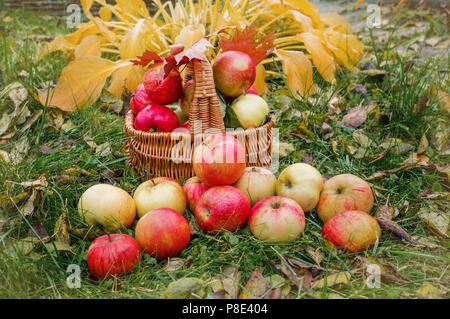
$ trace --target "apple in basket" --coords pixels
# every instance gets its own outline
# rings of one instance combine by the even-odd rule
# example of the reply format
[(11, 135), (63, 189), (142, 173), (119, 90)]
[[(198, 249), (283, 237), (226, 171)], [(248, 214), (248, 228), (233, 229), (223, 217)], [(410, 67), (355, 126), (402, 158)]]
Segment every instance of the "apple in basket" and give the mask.
[(155, 130), (158, 132), (170, 132), (179, 127), (180, 125), (179, 120), (177, 116), (174, 111), (167, 107), (162, 105), (156, 104), (151, 104), (146, 107), (136, 115), (134, 126), (135, 130), (148, 131), (151, 129)]
[(150, 66), (144, 75), (144, 79), (143, 83), (146, 91), (150, 99), (155, 103), (164, 105), (173, 103), (177, 101), (180, 97), (182, 93), (183, 88), (182, 81), (180, 74), (177, 68), (173, 68), (169, 73), (162, 81), (158, 82), (158, 76), (161, 68), (163, 64), (159, 62)]
[(107, 231), (116, 231), (124, 227), (129, 227), (134, 221), (136, 214), (136, 206), (132, 197), (124, 190), (118, 187), (108, 184), (97, 184), (88, 188), (81, 196), (78, 203), (78, 213), (83, 217), (87, 224), (91, 226), (100, 225)]
[(141, 218), (150, 211), (159, 208), (170, 208), (175, 210), (181, 214), (185, 213), (187, 203), (185, 194), (181, 185), (174, 179), (166, 177), (158, 177), (146, 181), (140, 184), (135, 190), (133, 198), (136, 204), (138, 218)]
[(195, 211), (196, 203), (197, 203), (199, 199), (208, 188), (208, 187), (199, 180), (198, 177), (194, 176), (187, 180), (183, 186), (183, 189), (185, 193), (188, 205), (189, 210), (193, 212)]
[(244, 147), (237, 139), (230, 135), (226, 134), (211, 134), (199, 145), (194, 149), (193, 160), (193, 168), (196, 175), (206, 186), (230, 185), (237, 181), (241, 176), (245, 170), (246, 164), (245, 160), (246, 156)]
[(194, 97), (195, 85), (195, 81), (194, 79), (190, 79), (185, 83), (183, 87), (183, 91), (180, 100), (180, 106), (183, 112), (187, 117), (189, 113), (189, 109)]
[(251, 232), (253, 233), (255, 237), (262, 241), (268, 241), (276, 243), (287, 242), (298, 239), (305, 227), (305, 218), (303, 210), (297, 202), (289, 198), (281, 196), (272, 196), (262, 200), (255, 205), (250, 212), (248, 220)]
[(351, 211), (346, 211), (336, 215), (328, 220), (324, 225), (322, 229), (322, 234), (324, 238), (334, 244), (336, 247), (341, 248), (346, 252), (352, 253), (361, 251), (374, 245), (379, 239), (381, 235), (380, 227), (376, 219), (371, 216), (367, 213), (362, 211), (353, 210)]
[(130, 272), (140, 260), (142, 251), (138, 242), (132, 237), (126, 234), (108, 234), (96, 238), (91, 244), (88, 250), (87, 257), (87, 262), (89, 270), (95, 278), (110, 278)]
[(344, 211), (355, 210), (363, 211), (368, 213), (372, 208), (374, 203), (374, 199), (372, 191), (368, 183), (362, 179), (352, 174), (342, 174), (333, 177), (327, 180), (321, 193), (317, 209), (317, 213), (320, 219), (325, 222), (334, 216)]
[(315, 208), (319, 200), (320, 193), (323, 187), (323, 178), (319, 171), (311, 165), (303, 163), (297, 163), (289, 166), (282, 171), (278, 178), (276, 188), (276, 194), (280, 196), (285, 196), (295, 200), (302, 208), (305, 213)]
[(190, 240), (190, 229), (187, 220), (178, 212), (170, 208), (159, 208), (149, 212), (137, 222), (135, 234), (137, 240), (144, 250), (147, 253), (158, 260), (158, 261), (172, 257), (178, 256), (188, 245)]
[(130, 107), (134, 115), (137, 115), (139, 112), (152, 103), (145, 89), (143, 84), (139, 84), (135, 89), (133, 93), (132, 97), (130, 101)]
[(256, 77), (256, 69), (253, 61), (249, 55), (243, 52), (237, 51), (227, 51), (220, 54), (215, 61), (213, 65), (213, 73), (215, 85), (220, 92), (229, 97), (237, 97), (247, 91), (254, 82)]
[(237, 229), (242, 228), (246, 225), (247, 220), (251, 207), (250, 201), (248, 199), (239, 189), (231, 186), (215, 186), (205, 191), (197, 203), (195, 210), (195, 217), (198, 224), (203, 231), (208, 232), (216, 232), (220, 230), (236, 231)]
[(266, 119), (269, 114), (269, 107), (265, 100), (258, 95), (250, 94), (243, 94), (234, 100), (229, 109), (227, 113), (231, 113), (231, 116), (234, 121), (234, 126), (240, 126), (246, 129), (251, 128), (255, 128), (260, 126), (264, 123)]
[(246, 167), (244, 172), (240, 178), (233, 186), (239, 189), (248, 197), (250, 201), (252, 206), (261, 200), (267, 197), (273, 196), (275, 195), (276, 185), (277, 180), (275, 176), (269, 169), (260, 167)]

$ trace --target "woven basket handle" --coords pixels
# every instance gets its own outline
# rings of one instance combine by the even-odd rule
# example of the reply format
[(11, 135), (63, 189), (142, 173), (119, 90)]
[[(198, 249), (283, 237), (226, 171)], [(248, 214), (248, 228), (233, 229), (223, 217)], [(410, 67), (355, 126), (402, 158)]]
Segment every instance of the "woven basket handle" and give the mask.
[[(197, 60), (193, 60), (187, 65), (185, 79), (186, 81), (191, 78), (195, 78), (195, 84), (194, 97), (190, 106), (189, 113), (189, 129), (191, 134), (200, 133), (198, 127), (194, 127), (194, 123), (200, 121), (202, 122), (201, 132), (213, 128), (219, 129), (221, 132), (225, 132), (225, 128), (218, 98), (216, 92), (211, 64), (207, 61)], [(194, 133), (194, 128), (197, 130)]]

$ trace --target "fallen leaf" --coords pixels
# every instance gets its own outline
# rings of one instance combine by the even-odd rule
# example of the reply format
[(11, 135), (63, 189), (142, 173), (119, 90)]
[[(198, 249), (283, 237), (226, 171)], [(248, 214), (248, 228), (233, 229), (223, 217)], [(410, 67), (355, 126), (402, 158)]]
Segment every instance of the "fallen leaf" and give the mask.
[(0, 157), (7, 165), (10, 161), (9, 153), (3, 150), (0, 150)]
[(22, 208), (23, 215), (26, 216), (24, 217), (30, 216), (33, 214), (35, 206), (35, 202), (37, 194), (37, 191), (34, 189), (32, 189), (32, 192), (30, 196), (27, 201)]
[(366, 148), (372, 146), (373, 143), (372, 140), (365, 135), (362, 130), (355, 130), (352, 134), (353, 137), (359, 145)]
[(83, 138), (87, 145), (91, 148), (97, 148), (98, 145), (97, 145), (93, 139), (93, 138), (86, 134), (86, 135), (83, 136)]
[(366, 121), (367, 117), (367, 112), (365, 109), (357, 107), (357, 108), (352, 109), (349, 113), (344, 116), (343, 119), (342, 125), (348, 127), (352, 128), (356, 128), (360, 126)]
[(447, 232), (448, 228), (449, 218), (445, 213), (441, 213), (426, 207), (422, 207), (418, 213), (419, 218), (437, 235), (441, 237), (448, 238)]
[(394, 153), (399, 154), (405, 153), (413, 149), (412, 145), (408, 143), (404, 143), (401, 139), (393, 138), (389, 138), (381, 144), (379, 146), (383, 148), (384, 149), (391, 149)]
[(169, 259), (166, 265), (162, 268), (163, 270), (168, 272), (175, 271), (187, 268), (190, 263), (192, 263), (192, 256), (190, 256), (186, 259), (178, 258), (169, 258)]
[(37, 222), (32, 225), (32, 229), (29, 229), (28, 232), (28, 237), (36, 237), (36, 236), (40, 238), (44, 241), (48, 240), (49, 236), (42, 222)]
[(52, 242), (44, 244), (50, 251), (55, 251), (59, 252), (61, 251), (65, 252), (69, 252), (74, 255), (75, 253), (70, 245), (67, 244), (62, 242), (56, 241), (52, 241)]
[(396, 283), (408, 281), (408, 279), (401, 275), (399, 271), (391, 265), (387, 263), (382, 261), (376, 257), (372, 256), (365, 257), (361, 256), (354, 257), (360, 262), (362, 268), (365, 269), (370, 265), (377, 265), (380, 269), (380, 278), (382, 282), (387, 283)]
[(268, 285), (266, 280), (259, 270), (254, 270), (250, 275), (248, 282), (242, 290), (239, 296), (239, 299), (250, 299), (259, 298), (263, 296), (268, 289)]
[(19, 183), (19, 184), (25, 188), (29, 188), (30, 187), (38, 189), (36, 190), (41, 190), (45, 189), (48, 185), (48, 182), (45, 176), (46, 175), (41, 175), (37, 180), (27, 181)]
[(29, 197), (29, 193), (27, 192), (23, 192), (15, 196), (4, 195), (0, 196), (0, 207), (5, 210), (8, 211), (15, 208), (15, 207), (19, 205)]
[(431, 137), (431, 142), (434, 147), (438, 153), (440, 153), (444, 151), (446, 147), (450, 137), (450, 132), (448, 128), (448, 122), (442, 119), (438, 119), (438, 124), (434, 132)]
[(58, 242), (66, 244), (68, 246), (70, 246), (70, 241), (69, 230), (71, 227), (70, 222), (67, 216), (67, 213), (64, 211), (59, 217), (56, 222), (54, 228), (54, 229), (52, 237)]
[(110, 142), (106, 142), (102, 144), (97, 146), (95, 152), (98, 155), (102, 157), (109, 156), (107, 155), (111, 154), (112, 150)]
[(421, 139), (418, 147), (417, 154), (419, 154), (419, 155), (425, 152), (429, 145), (428, 139), (427, 139), (426, 135), (423, 135)]
[(241, 273), (239, 271), (236, 267), (231, 266), (226, 268), (225, 268), (221, 277), (224, 289), (228, 295), (224, 296), (228, 299), (237, 299), (239, 294), (240, 288)]
[(190, 277), (186, 277), (170, 283), (165, 291), (162, 296), (162, 299), (202, 299), (205, 295), (205, 282), (197, 278)]
[(327, 276), (327, 277), (317, 280), (313, 286), (314, 289), (320, 289), (326, 286), (330, 287), (338, 285), (347, 285), (350, 281), (351, 275), (346, 271), (343, 272), (335, 273)]
[(42, 109), (37, 112), (31, 117), (30, 117), (21, 129), (22, 132), (24, 132), (28, 130), (41, 116), (43, 114), (43, 110)]
[(366, 181), (376, 180), (381, 179), (387, 176), (389, 176), (389, 174), (387, 172), (383, 171), (379, 171), (374, 173), (373, 174), (366, 178)]
[(295, 146), (291, 143), (280, 142), (279, 145), (278, 152), (279, 150), (279, 158), (282, 158), (287, 156), (295, 150)]
[(386, 205), (380, 205), (375, 213), (375, 217), (384, 219), (391, 220), (399, 214), (399, 211), (396, 209), (390, 206)]
[(416, 291), (416, 295), (418, 298), (425, 299), (441, 299), (441, 290), (437, 288), (431, 284), (426, 282), (422, 284), (422, 286)]
[(325, 256), (325, 255), (321, 250), (320, 252), (320, 248), (316, 248), (308, 245), (305, 249), (309, 257), (316, 262), (317, 265), (320, 265), (321, 262)]

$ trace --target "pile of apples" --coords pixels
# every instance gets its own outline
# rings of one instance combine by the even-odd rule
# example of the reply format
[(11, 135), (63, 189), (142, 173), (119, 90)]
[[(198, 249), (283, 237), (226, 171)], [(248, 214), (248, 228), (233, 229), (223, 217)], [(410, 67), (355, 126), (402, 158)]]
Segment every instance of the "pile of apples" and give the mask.
[[(195, 85), (195, 79), (190, 79), (183, 86), (181, 76), (176, 66), (161, 80), (157, 80), (161, 69), (164, 65), (161, 61), (151, 65), (144, 75), (143, 83), (137, 86), (130, 101), (130, 107), (135, 117), (134, 129), (144, 131), (169, 132), (175, 131), (184, 132), (189, 132), (189, 124), (188, 117), (190, 105), (194, 97)], [(263, 124), (269, 113), (269, 107), (265, 100), (259, 96), (257, 89), (253, 84), (256, 77), (256, 68), (250, 56), (243, 52), (237, 51), (228, 51), (219, 55), (213, 65), (213, 75), (216, 88), (223, 94), (224, 98), (237, 120), (237, 126), (246, 128), (255, 128)]]
[(97, 184), (86, 190), (79, 200), (78, 211), (89, 225), (102, 225), (107, 232), (116, 232), (122, 228), (132, 226), (136, 216), (139, 218), (135, 227), (135, 238), (124, 234), (108, 234), (95, 239), (88, 250), (88, 266), (92, 274), (99, 278), (108, 278), (128, 272), (137, 264), (142, 253), (147, 253), (159, 261), (179, 255), (190, 243), (190, 227), (184, 215), (187, 208), (194, 213), (196, 221), (203, 231), (213, 234), (223, 230), (233, 232), (248, 225), (253, 235), (259, 240), (277, 243), (294, 241), (300, 237), (305, 227), (305, 213), (315, 209), (323, 223), (322, 236), (346, 252), (358, 252), (375, 244), (380, 237), (380, 228), (377, 221), (368, 214), (375, 202), (369, 185), (359, 177), (349, 174), (336, 175), (324, 182), (321, 173), (311, 165), (303, 163), (292, 164), (283, 170), (277, 179), (269, 169), (257, 167), (246, 167), (244, 146), (233, 136), (226, 134), (215, 134), (207, 137), (194, 151), (193, 169), (196, 175), (185, 182), (183, 186), (175, 180), (167, 177), (157, 177), (144, 182), (136, 188), (132, 198), (126, 191), (108, 184)]

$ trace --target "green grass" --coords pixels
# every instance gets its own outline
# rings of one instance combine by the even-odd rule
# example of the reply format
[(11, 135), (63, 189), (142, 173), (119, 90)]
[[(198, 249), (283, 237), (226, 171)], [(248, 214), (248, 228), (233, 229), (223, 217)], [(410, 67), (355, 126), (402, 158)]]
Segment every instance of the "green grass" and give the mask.
[[(164, 264), (146, 256), (132, 273), (116, 280), (103, 280), (97, 283), (89, 281), (86, 257), (91, 238), (71, 233), (73, 252), (57, 251), (39, 242), (35, 243), (31, 252), (18, 242), (27, 236), (32, 225), (41, 222), (50, 236), (61, 213), (67, 210), (72, 227), (76, 229), (87, 227), (79, 217), (76, 210), (78, 198), (90, 186), (100, 182), (114, 183), (131, 193), (141, 181), (140, 177), (126, 166), (126, 159), (122, 154), (124, 141), (123, 116), (100, 109), (97, 103), (84, 110), (65, 115), (65, 121), (70, 120), (76, 127), (68, 132), (54, 128), (48, 118), (56, 111), (46, 109), (34, 126), (25, 132), (17, 131), (14, 137), (1, 143), (0, 150), (11, 152), (16, 142), (27, 138), (31, 147), (22, 162), (12, 166), (0, 160), (0, 195), (14, 196), (27, 190), (16, 183), (35, 179), (44, 174), (49, 182), (39, 205), (31, 217), (24, 217), (19, 205), (8, 210), (0, 209), (0, 245), (17, 248), (14, 255), (0, 248), (0, 298), (159, 298), (170, 283), (179, 278), (194, 277), (208, 281), (226, 267), (237, 265), (242, 275), (241, 286), (245, 284), (251, 272), (261, 266), (264, 277), (279, 273), (268, 261), (280, 262), (279, 254), (309, 264), (315, 263), (304, 250), (307, 245), (320, 249), (326, 255), (321, 264), (327, 274), (352, 269), (353, 276), (348, 284), (307, 291), (292, 291), (292, 298), (410, 298), (416, 296), (416, 290), (425, 282), (429, 282), (442, 291), (441, 297), (448, 296), (448, 282), (449, 244), (447, 240), (431, 235), (426, 226), (416, 215), (420, 207), (433, 207), (443, 212), (449, 208), (446, 199), (427, 200), (420, 197), (421, 192), (428, 189), (448, 192), (448, 181), (433, 168), (400, 170), (372, 183), (376, 197), (373, 213), (384, 203), (398, 208), (407, 201), (408, 209), (401, 209), (396, 221), (411, 235), (428, 238), (443, 248), (429, 249), (405, 243), (394, 235), (385, 231), (378, 246), (359, 254), (363, 256), (377, 256), (397, 269), (408, 280), (400, 283), (382, 283), (381, 287), (372, 289), (365, 285), (365, 274), (354, 270), (355, 255), (335, 253), (320, 237), (322, 223), (314, 212), (307, 214), (305, 232), (299, 240), (287, 245), (273, 245), (261, 243), (253, 237), (248, 227), (233, 234), (225, 233), (213, 236), (202, 233), (193, 237), (190, 244), (179, 258), (193, 257), (188, 267), (173, 271), (164, 271)], [(289, 164), (301, 161), (306, 154), (312, 154), (314, 166), (327, 177), (343, 173), (352, 173), (363, 177), (398, 167), (411, 153), (397, 154), (391, 150), (375, 161), (384, 150), (378, 146), (387, 138), (398, 138), (417, 149), (421, 137), (425, 134), (431, 142), (438, 118), (448, 121), (448, 114), (443, 111), (435, 91), (448, 86), (448, 60), (436, 57), (428, 61), (416, 56), (411, 63), (395, 53), (401, 40), (393, 31), (391, 40), (384, 44), (368, 34), (365, 38), (368, 56), (375, 52), (375, 59), (361, 62), (360, 69), (381, 69), (387, 72), (381, 79), (339, 71), (337, 81), (333, 86), (316, 77), (321, 92), (307, 102), (293, 100), (283, 82), (269, 78), (270, 94), (266, 97), (274, 113), (286, 103), (301, 112), (310, 111), (306, 119), (282, 117), (278, 124), (281, 141), (294, 144), (296, 150), (281, 159), (280, 171)], [(33, 61), (36, 51), (36, 34), (52, 36), (65, 32), (63, 21), (33, 15), (8, 12), (0, 14), (0, 25), (2, 33), (0, 75), (1, 87), (18, 80), (30, 90), (49, 80), (55, 80), (67, 61), (60, 53), (51, 54), (39, 63)], [(360, 128), (374, 143), (364, 148), (365, 156), (355, 159), (343, 145), (357, 145), (352, 136), (355, 130), (341, 125), (341, 119), (348, 111), (332, 115), (327, 106), (332, 94), (343, 97), (346, 110), (375, 102), (377, 106)], [(80, 265), (82, 282), (80, 289), (71, 289), (66, 286), (67, 267), (72, 264)], [(85, 135), (92, 137), (97, 144), (111, 142), (112, 152), (102, 158), (82, 140)], [(433, 165), (441, 166), (448, 162), (448, 155), (440, 155), (431, 144), (425, 152)], [(79, 176), (68, 182), (62, 178), (69, 168), (88, 171), (90, 176)], [(323, 138), (321, 127), (324, 121), (333, 128), (334, 135), (328, 139)], [(30, 97), (26, 102), (32, 114), (43, 108), (39, 103)], [(0, 111), (13, 111), (12, 103), (7, 99), (0, 101)], [(350, 84), (362, 84), (366, 89), (366, 95), (348, 89)], [(429, 96), (427, 107), (421, 111), (416, 110), (421, 96)], [(54, 152), (46, 155), (38, 150), (44, 145)], [(102, 174), (114, 171), (119, 172), (115, 177), (105, 178)], [(1, 22), (7, 14), (14, 19), (11, 23)], [(304, 136), (307, 140), (291, 135), (292, 130)], [(26, 70), (30, 76), (19, 77), (21, 70)], [(188, 219), (192, 218), (192, 212), (186, 212)], [(100, 235), (92, 230), (90, 236)], [(440, 30), (434, 22), (431, 27)], [(338, 148), (333, 150), (333, 140)]]

